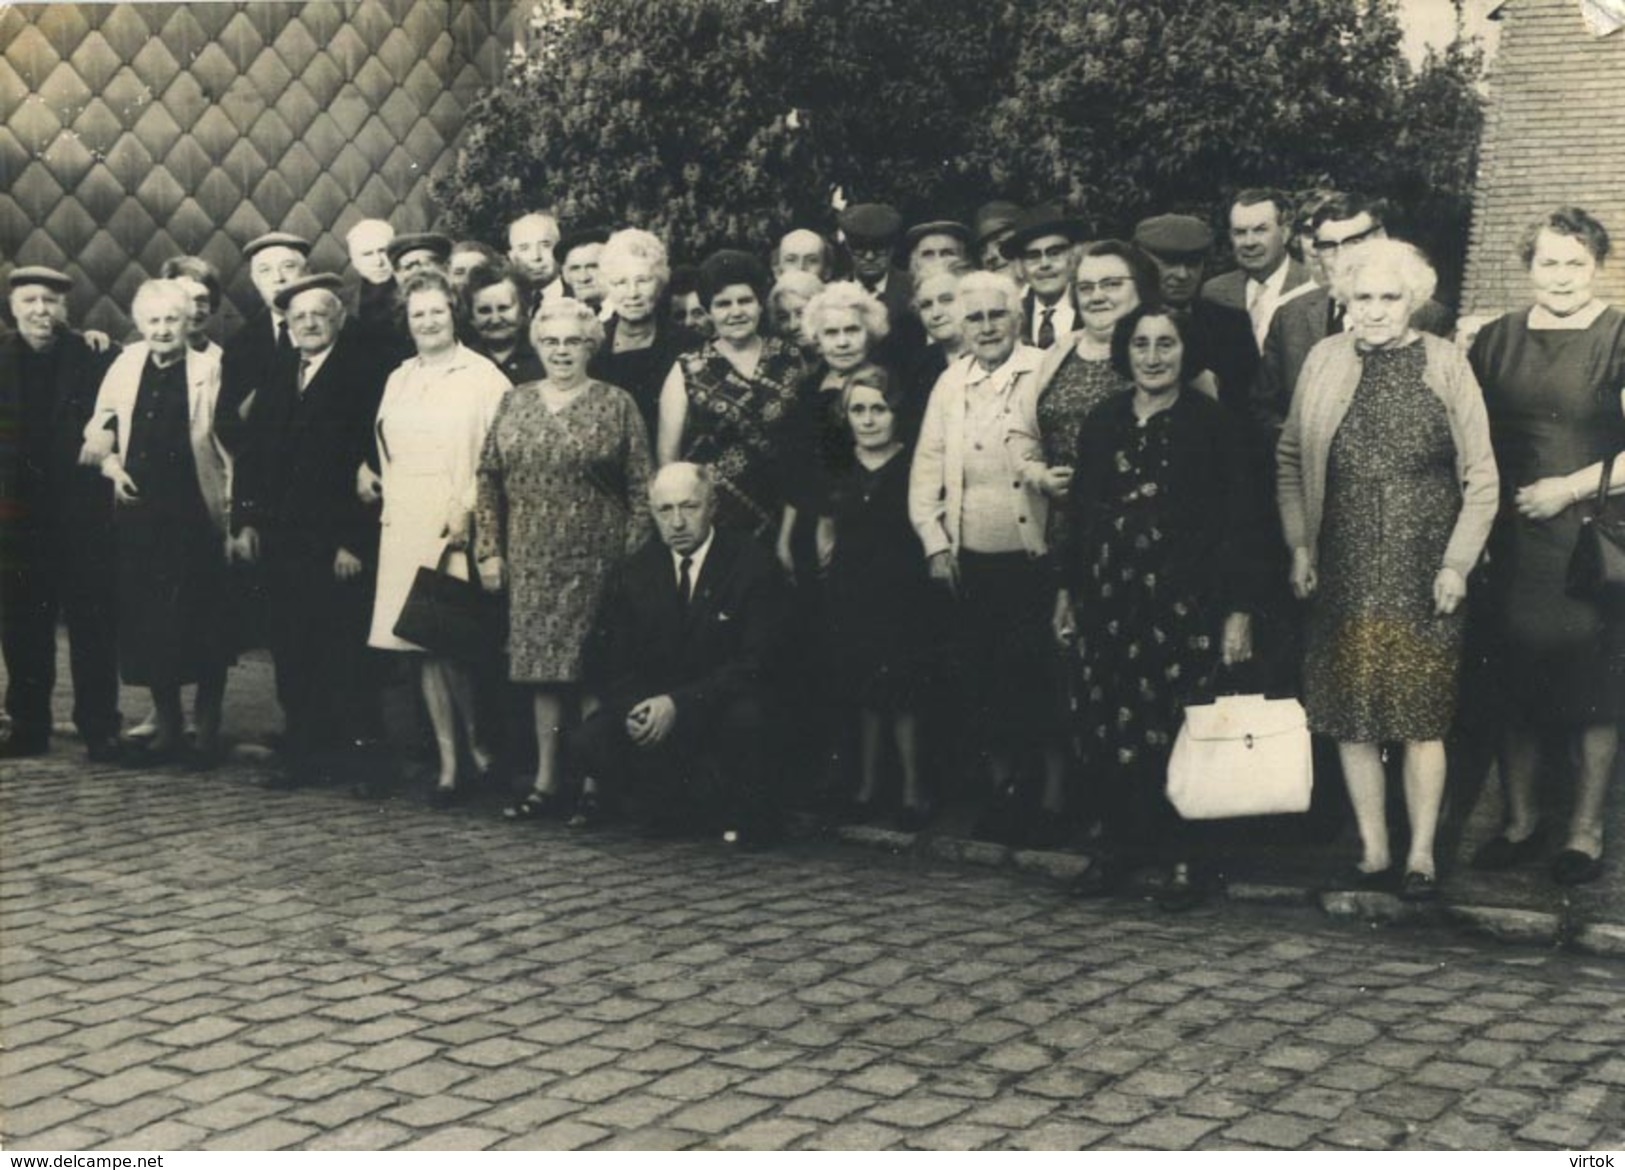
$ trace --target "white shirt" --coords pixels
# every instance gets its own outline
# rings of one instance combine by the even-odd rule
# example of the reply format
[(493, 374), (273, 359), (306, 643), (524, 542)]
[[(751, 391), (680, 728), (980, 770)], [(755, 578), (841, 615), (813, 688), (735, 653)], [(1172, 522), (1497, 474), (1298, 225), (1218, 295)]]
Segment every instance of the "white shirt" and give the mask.
[(1274, 313), (1282, 302), (1282, 294), (1290, 263), (1284, 258), (1263, 282), (1249, 276), (1245, 283), (1245, 305), (1250, 317), (1257, 346), (1262, 351)]
[(330, 345), (313, 357), (300, 352), (300, 363), (297, 388), (301, 396), (315, 378), (320, 369), (334, 350), (334, 346)]
[[(686, 600), (692, 600), (694, 590), (697, 586), (704, 561), (713, 542), (715, 531), (713, 527), (702, 544), (686, 557), (690, 563), (689, 585), (690, 593)], [(682, 577), (682, 561), (686, 558), (674, 550), (668, 549), (672, 560), (674, 586), (680, 586)]]
[(1046, 311), (1053, 310), (1050, 318), (1053, 324), (1053, 340), (1058, 341), (1078, 328), (1077, 314), (1072, 303), (1072, 297), (1065, 293), (1052, 305), (1047, 304), (1035, 294), (1033, 299), (1032, 319), (1028, 324), (1028, 342), (1037, 346), (1039, 334)]

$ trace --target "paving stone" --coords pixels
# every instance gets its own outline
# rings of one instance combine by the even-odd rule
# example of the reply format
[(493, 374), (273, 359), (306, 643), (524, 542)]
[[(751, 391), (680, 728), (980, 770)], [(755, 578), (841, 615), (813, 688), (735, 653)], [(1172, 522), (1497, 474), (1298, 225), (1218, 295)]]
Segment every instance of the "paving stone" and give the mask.
[(354, 1052), (344, 1058), (344, 1063), (353, 1067), (381, 1073), (392, 1072), (408, 1068), (438, 1053), (438, 1046), (414, 1039), (400, 1039)]
[(1221, 1121), (1170, 1114), (1162, 1114), (1147, 1119), (1131, 1127), (1121, 1135), (1120, 1139), (1125, 1145), (1160, 1150), (1189, 1150), (1204, 1137), (1220, 1128)]
[(373, 1081), (375, 1087), (407, 1096), (428, 1097), (443, 1093), (472, 1079), (475, 1074), (473, 1070), (451, 1063), (449, 1059), (432, 1058), (396, 1071)]
[(520, 1097), (490, 1110), (474, 1119), (481, 1127), (493, 1127), (517, 1134), (541, 1129), (560, 1119), (581, 1111), (584, 1106), (579, 1102), (538, 1095)]
[(259, 1086), (272, 1079), (273, 1074), (248, 1066), (241, 1066), (213, 1071), (206, 1074), (193, 1076), (178, 1083), (169, 1091), (173, 1096), (195, 1105), (206, 1104)]
[[(311, 1124), (324, 1131), (342, 1128), (356, 1121), (376, 1115), (398, 1103), (399, 1099), (396, 1095), (368, 1087), (358, 1087), (342, 1090), (318, 1100), (290, 1108), (286, 1115), (289, 1120)], [(272, 1086), (266, 1091), (274, 1091), (276, 1086)]]
[(909, 1130), (923, 1129), (938, 1126), (962, 1114), (970, 1107), (970, 1103), (962, 1099), (930, 1095), (911, 1094), (871, 1108), (864, 1116), (871, 1120)]
[(415, 1129), (445, 1126), (486, 1110), (486, 1103), (447, 1094), (438, 1094), (410, 1100), (384, 1113), (382, 1119)]
[(671, 1099), (633, 1092), (619, 1095), (598, 1105), (585, 1109), (577, 1115), (577, 1119), (590, 1124), (603, 1126), (612, 1130), (627, 1131), (646, 1128), (683, 1107), (681, 1103)]
[(85, 1114), (93, 1108), (89, 1103), (77, 1101), (66, 1097), (43, 1097), (28, 1105), (6, 1110), (3, 1120), (5, 1134), (14, 1140), (44, 1130), (64, 1125)]
[(731, 1133), (718, 1136), (717, 1146), (722, 1149), (749, 1151), (775, 1151), (789, 1149), (796, 1141), (818, 1130), (816, 1123), (788, 1118), (774, 1118), (748, 1122)]
[(210, 1136), (209, 1132), (200, 1128), (173, 1121), (165, 1120), (145, 1127), (120, 1139), (119, 1148), (131, 1150), (198, 1150)]
[[(164, 1092), (181, 1082), (184, 1078), (174, 1073), (151, 1068), (136, 1068), (122, 1071), (111, 1076), (87, 1081), (78, 1074), (72, 1074), (64, 1088), (71, 1088), (71, 1097), (99, 1106), (106, 1107), (115, 1106), (140, 1096)], [(29, 1094), (48, 1076), (35, 1073), (27, 1078), (21, 1098), (11, 1097), (15, 1103), (24, 1103), (35, 1098)], [(52, 1092), (61, 1092), (60, 1087)]]
[(1048, 1121), (1011, 1134), (1007, 1141), (1009, 1148), (1036, 1151), (1066, 1151), (1088, 1149), (1110, 1134), (1108, 1129), (1082, 1122)]
[(502, 1070), (492, 1073), (480, 1074), (458, 1085), (459, 1095), (492, 1103), (506, 1101), (523, 1094), (534, 1093), (554, 1079), (552, 1075), (528, 1068)]
[(224, 1097), (180, 1115), (176, 1120), (217, 1133), (235, 1130), (271, 1116), (290, 1108), (289, 1102), (254, 1091), (246, 1091)]
[(856, 1121), (834, 1125), (818, 1131), (799, 1144), (798, 1149), (815, 1150), (850, 1151), (881, 1150), (901, 1147), (904, 1139), (903, 1131), (868, 1121)]
[(342, 1125), (337, 1129), (321, 1132), (306, 1141), (303, 1148), (310, 1150), (337, 1151), (371, 1151), (392, 1149), (416, 1136), (404, 1127), (372, 1118), (368, 1118)]
[(319, 1134), (316, 1129), (291, 1123), (280, 1119), (271, 1119), (254, 1123), (231, 1133), (213, 1135), (203, 1143), (203, 1149), (216, 1150), (271, 1151), (295, 1148)]
[(1537, 1143), (1543, 1146), (1575, 1150), (1582, 1150), (1590, 1147), (1603, 1128), (1599, 1122), (1566, 1114), (1553, 1114), (1537, 1118), (1516, 1130), (1516, 1136), (1522, 1140)]
[(1326, 1125), (1324, 1121), (1270, 1112), (1257, 1112), (1222, 1131), (1225, 1138), (1276, 1149), (1294, 1150), (1304, 1148)]
[[(1494, 1075), (1494, 1070), (1480, 1065), (1468, 1064), (1455, 1060), (1433, 1060), (1421, 1066), (1409, 1074), (1408, 1080), (1412, 1083), (1448, 1090), (1469, 1091), (1485, 1083)], [(1460, 1049), (1451, 1049), (1452, 1056), (1460, 1055)]]
[(608, 1130), (593, 1126), (567, 1119), (543, 1126), (519, 1136), (510, 1138), (494, 1147), (499, 1150), (574, 1150), (590, 1148), (610, 1135)]
[(840, 1088), (830, 1088), (817, 1091), (793, 1102), (786, 1103), (783, 1108), (786, 1114), (831, 1123), (837, 1122), (859, 1110), (877, 1103), (873, 1096)]
[(476, 1150), (484, 1150), (511, 1137), (506, 1132), (467, 1125), (453, 1125), (443, 1127), (405, 1143), (398, 1148), (403, 1151), (441, 1151), (450, 1152)]

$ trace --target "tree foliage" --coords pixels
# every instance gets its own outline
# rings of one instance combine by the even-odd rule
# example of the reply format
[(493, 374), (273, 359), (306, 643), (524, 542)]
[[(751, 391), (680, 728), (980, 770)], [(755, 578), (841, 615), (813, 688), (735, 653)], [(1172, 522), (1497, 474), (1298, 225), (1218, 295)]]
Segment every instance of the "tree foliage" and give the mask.
[(1328, 183), (1392, 195), (1420, 216), (1465, 218), (1481, 116), (1475, 85), (1481, 62), (1469, 46), (1457, 46), (1411, 71), (1390, 0), (778, 0), (582, 0), (579, 12), (541, 22), (526, 60), (473, 111), (459, 159), (436, 188), (446, 218), (455, 230), (500, 240), (502, 225), (522, 210), (552, 206), (569, 222), (640, 223), (667, 236), (681, 254), (695, 255), (728, 242), (758, 246), (793, 222), (828, 226), (832, 195), (893, 201), (908, 215), (963, 214), (988, 198), (1063, 198), (1103, 233), (1122, 231), (1142, 214), (1178, 207), (1218, 217), (1236, 188), (1262, 184), (1292, 188)]

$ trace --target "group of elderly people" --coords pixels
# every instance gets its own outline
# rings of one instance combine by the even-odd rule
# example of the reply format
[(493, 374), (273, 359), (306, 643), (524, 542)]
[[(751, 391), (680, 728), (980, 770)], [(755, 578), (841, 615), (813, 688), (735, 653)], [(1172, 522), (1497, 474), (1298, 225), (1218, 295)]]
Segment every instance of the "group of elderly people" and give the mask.
[[(277, 785), (380, 776), (384, 650), (414, 664), (436, 749), (430, 802), (446, 806), (524, 755), (529, 781), (505, 815), (592, 825), (630, 806), (666, 823), (711, 800), (729, 841), (768, 839), (788, 788), (834, 794), (840, 817), (927, 827), (963, 769), (980, 811), (978, 835), (1028, 846), (1090, 841), (1080, 892), (1105, 893), (1153, 862), (1171, 908), (1200, 898), (1193, 835), (1163, 796), (1167, 762), (1187, 704), (1246, 687), (1301, 694), (1313, 732), (1333, 743), (1352, 806), (1362, 853), (1345, 882), (1422, 902), (1438, 895), (1435, 846), (1471, 610), (1475, 672), (1493, 680), (1506, 824), (1472, 859), (1493, 870), (1546, 858), (1555, 775), (1575, 771), (1573, 811), (1548, 865), (1558, 883), (1590, 882), (1602, 869), (1604, 806), (1625, 707), (1625, 614), (1564, 590), (1568, 557), (1612, 459), (1614, 495), (1625, 489), (1625, 316), (1594, 296), (1608, 232), (1584, 210), (1562, 207), (1532, 226), (1523, 247), (1535, 303), (1487, 325), (1466, 350), (1451, 343), (1427, 257), (1388, 234), (1381, 202), (1328, 192), (1304, 209), (1273, 190), (1248, 190), (1228, 208), (1235, 269), (1204, 281), (1214, 233), (1192, 215), (1154, 215), (1123, 239), (1100, 238), (1057, 206), (985, 205), (970, 225), (941, 219), (910, 227), (879, 203), (844, 209), (835, 239), (798, 228), (761, 258), (731, 249), (674, 272), (661, 240), (640, 229), (561, 231), (554, 215), (529, 213), (510, 225), (507, 251), (362, 220), (347, 236), (359, 286), (307, 271), (308, 241), (272, 232), (244, 249), (263, 308), (221, 347), (208, 338), (221, 283), (207, 262), (179, 258), (134, 295), (135, 342), (122, 350), (66, 328), (66, 275), (24, 267), (9, 274), (14, 333), (0, 342), (5, 563), (0, 577), (11, 756), (47, 749), (57, 612), (67, 619), (77, 722), (92, 759), (208, 767), (218, 758), (226, 668), (246, 646), (269, 646), (285, 718)], [(467, 644), (423, 646), (411, 634), (425, 574), (467, 582), (477, 620)], [(1397, 746), (1406, 814), (1404, 859), (1390, 841), (1385, 763)], [(152, 692), (151, 716), (121, 737), (115, 672)], [(182, 686), (197, 686), (194, 729), (181, 706)]]

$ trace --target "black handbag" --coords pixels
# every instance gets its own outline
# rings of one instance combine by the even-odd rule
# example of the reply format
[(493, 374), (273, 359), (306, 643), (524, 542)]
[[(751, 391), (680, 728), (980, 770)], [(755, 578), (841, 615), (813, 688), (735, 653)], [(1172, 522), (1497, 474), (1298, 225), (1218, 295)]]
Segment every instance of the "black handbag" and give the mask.
[(1625, 601), (1625, 516), (1609, 509), (1608, 495), (1615, 457), (1604, 459), (1600, 485), (1589, 515), (1584, 516), (1567, 571), (1566, 590), (1570, 597), (1597, 603), (1617, 603)]
[(489, 654), (490, 626), (488, 607), (476, 580), (462, 580), (448, 573), (449, 558), (463, 551), (448, 546), (442, 553), (435, 567), (419, 567), (393, 631), (396, 636), (422, 647), (432, 654), (463, 661), (479, 660)]

